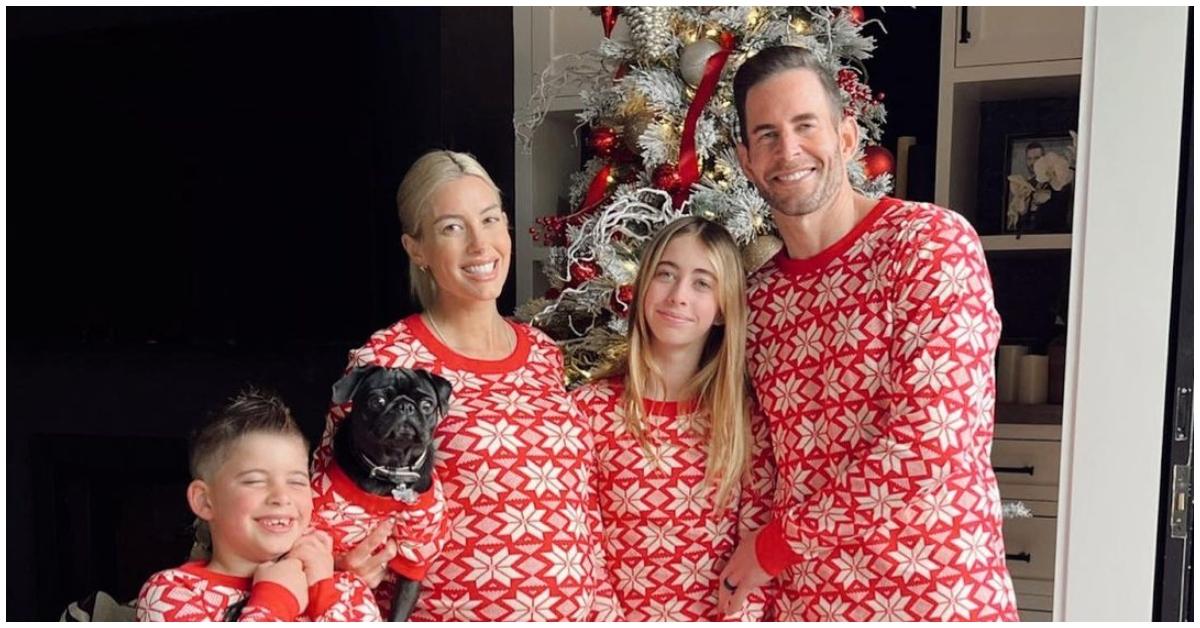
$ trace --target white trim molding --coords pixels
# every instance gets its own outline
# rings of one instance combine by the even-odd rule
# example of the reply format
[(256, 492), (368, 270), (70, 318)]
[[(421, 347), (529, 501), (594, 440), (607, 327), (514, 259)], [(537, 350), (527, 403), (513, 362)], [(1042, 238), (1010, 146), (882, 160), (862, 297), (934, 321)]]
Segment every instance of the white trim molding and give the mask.
[(1086, 8), (1075, 207), (1073, 260), (1062, 452), (1054, 607), (1055, 620), (1149, 621), (1152, 617), (1173, 264), (1188, 12), (1187, 7), (1090, 7)]

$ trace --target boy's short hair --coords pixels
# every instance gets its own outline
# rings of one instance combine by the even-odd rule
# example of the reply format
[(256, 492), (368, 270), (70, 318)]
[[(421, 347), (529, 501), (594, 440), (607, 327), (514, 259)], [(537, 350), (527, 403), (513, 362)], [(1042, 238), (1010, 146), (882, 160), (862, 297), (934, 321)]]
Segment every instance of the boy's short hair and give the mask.
[(225, 457), (230, 446), (243, 436), (253, 433), (269, 433), (296, 437), (303, 443), (306, 451), (309, 445), (302, 431), (293, 418), (290, 410), (280, 397), (272, 393), (250, 388), (236, 395), (214, 413), (192, 434), (189, 445), (189, 467), (193, 479), (207, 479), (218, 468)]

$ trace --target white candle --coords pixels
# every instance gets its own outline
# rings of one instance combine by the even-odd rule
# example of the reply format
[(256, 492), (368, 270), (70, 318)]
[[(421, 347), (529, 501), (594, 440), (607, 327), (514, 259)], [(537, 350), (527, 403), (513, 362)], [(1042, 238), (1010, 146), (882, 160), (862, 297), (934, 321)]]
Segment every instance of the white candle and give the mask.
[(1046, 404), (1048, 393), (1048, 356), (1042, 355), (1025, 355), (1020, 358), (1018, 393), (1018, 401), (1023, 404)]
[(1028, 353), (1029, 347), (1022, 345), (1000, 345), (997, 350), (996, 389), (996, 401), (1000, 403), (1011, 403), (1016, 400), (1018, 384), (1018, 374), (1020, 357)]

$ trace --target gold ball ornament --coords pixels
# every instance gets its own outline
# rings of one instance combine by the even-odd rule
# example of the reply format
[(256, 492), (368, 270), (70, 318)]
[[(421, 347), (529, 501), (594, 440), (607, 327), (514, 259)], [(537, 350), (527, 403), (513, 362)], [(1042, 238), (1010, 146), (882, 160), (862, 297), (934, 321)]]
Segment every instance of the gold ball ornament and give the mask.
[(622, 129), (622, 138), (627, 148), (636, 153), (640, 153), (641, 149), (638, 140), (645, 132), (654, 121), (654, 114), (647, 111), (641, 113), (635, 114), (627, 118), (624, 123)]
[(711, 39), (700, 39), (685, 46), (680, 54), (679, 67), (680, 74), (687, 83), (694, 88), (698, 87), (703, 78), (707, 62), (712, 56), (721, 50), (720, 44)]
[(628, 359), (629, 347), (627, 339), (623, 337), (619, 337), (611, 342), (606, 348), (601, 351), (595, 367), (590, 374), (605, 376), (621, 372)]
[(768, 234), (763, 234), (755, 237), (755, 239), (742, 250), (742, 257), (748, 273), (756, 271), (777, 254), (783, 247), (783, 242), (778, 237)]

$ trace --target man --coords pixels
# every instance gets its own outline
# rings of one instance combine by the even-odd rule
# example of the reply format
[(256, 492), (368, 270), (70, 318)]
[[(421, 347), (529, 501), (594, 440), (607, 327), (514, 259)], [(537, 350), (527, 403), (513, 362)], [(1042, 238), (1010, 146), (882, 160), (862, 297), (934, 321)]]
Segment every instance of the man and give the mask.
[(994, 399), (993, 358), (1000, 330), (985, 262), (975, 230), (959, 215), (931, 205), (865, 198), (852, 189), (845, 166), (857, 150), (858, 129), (854, 118), (844, 116), (836, 81), (806, 49), (780, 46), (759, 52), (738, 70), (733, 88), (743, 136), (738, 152), (743, 169), (772, 208), (785, 249), (750, 279), (749, 367), (761, 408), (768, 417), (779, 476), (772, 522), (741, 542), (723, 573), (722, 605), (726, 612), (740, 608), (749, 593), (773, 577), (779, 578), (778, 620), (1018, 620), (1001, 534), (1001, 503), (990, 461)]
[(1042, 144), (1038, 142), (1030, 142), (1025, 149), (1025, 159), (1027, 170), (1027, 179), (1036, 186), (1036, 179), (1034, 165), (1046, 152)]

